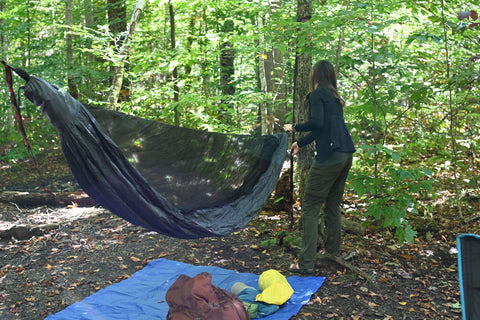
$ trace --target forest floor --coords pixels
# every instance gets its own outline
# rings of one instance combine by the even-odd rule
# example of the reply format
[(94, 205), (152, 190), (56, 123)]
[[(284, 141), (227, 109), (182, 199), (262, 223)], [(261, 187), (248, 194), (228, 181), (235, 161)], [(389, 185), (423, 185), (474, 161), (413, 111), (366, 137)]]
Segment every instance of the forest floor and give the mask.
[[(260, 247), (262, 241), (275, 238), (279, 230), (287, 230), (290, 221), (287, 213), (264, 210), (243, 229), (225, 237), (194, 240), (180, 240), (160, 235), (130, 224), (105, 210), (94, 206), (63, 205), (59, 206), (46, 205), (29, 207), (16, 203), (0, 202), (0, 232), (4, 237), (0, 239), (0, 318), (4, 320), (39, 320), (55, 313), (101, 289), (128, 278), (151, 261), (161, 257), (195, 265), (213, 265), (228, 269), (259, 274), (272, 267), (289, 277), (288, 266), (298, 256), (298, 249), (283, 245), (276, 245), (266, 250)], [(350, 262), (368, 276), (363, 277), (333, 263), (318, 261), (316, 275), (326, 277), (325, 282), (293, 319), (461, 319), (461, 311), (457, 263), (456, 238), (458, 234), (480, 230), (478, 219), (469, 223), (461, 222), (453, 211), (445, 210), (436, 216), (433, 229), (421, 231), (413, 244), (398, 245), (390, 231), (369, 227), (364, 235), (344, 233), (342, 248), (345, 254), (354, 251), (356, 255)], [(0, 163), (0, 191), (40, 192), (37, 173), (29, 160), (14, 164)], [(39, 156), (38, 162), (43, 171), (45, 184), (53, 191), (79, 191), (58, 150), (47, 155)], [(344, 203), (350, 208), (344, 218), (358, 220), (358, 214), (352, 213), (363, 209), (347, 195)], [(14, 233), (15, 226), (27, 226)], [(32, 226), (45, 225), (44, 229)]]

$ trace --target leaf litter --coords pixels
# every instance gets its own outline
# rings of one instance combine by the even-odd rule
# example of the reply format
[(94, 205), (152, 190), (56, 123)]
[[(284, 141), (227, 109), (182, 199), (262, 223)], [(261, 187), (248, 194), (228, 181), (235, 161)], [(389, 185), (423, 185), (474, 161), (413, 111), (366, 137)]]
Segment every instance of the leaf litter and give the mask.
[[(285, 212), (271, 212), (264, 210), (245, 228), (226, 237), (189, 240), (169, 238), (132, 225), (101, 208), (79, 206), (43, 208), (25, 208), (18, 205), (0, 202), (0, 223), (56, 224), (56, 228), (22, 239), (0, 238), (0, 319), (5, 320), (35, 320), (42, 319), (108, 286), (128, 278), (153, 260), (163, 258), (199, 265), (214, 265), (243, 272), (260, 273), (274, 267), (286, 276), (292, 275), (287, 270), (289, 265), (298, 255), (298, 247), (275, 245), (264, 250), (260, 244), (268, 239), (274, 243), (279, 230), (288, 230), (290, 216)], [(365, 235), (344, 234), (342, 249), (344, 254), (357, 251), (350, 262), (370, 276), (364, 279), (337, 265), (327, 263), (317, 264), (317, 275), (326, 277), (324, 284), (291, 320), (323, 319), (401, 319), (432, 319), (461, 319), (461, 311), (456, 250), (456, 235), (473, 230), (480, 230), (478, 219), (464, 224), (446, 211), (441, 213), (444, 223), (435, 231), (428, 231), (418, 235), (414, 243), (399, 245), (388, 230), (367, 231)], [(65, 174), (65, 165), (58, 153), (38, 160), (50, 168), (45, 175), (51, 187), (75, 186), (70, 175)], [(8, 174), (8, 184), (5, 189), (18, 190), (16, 183), (21, 185), (23, 191), (37, 189), (34, 169), (30, 181), (25, 181), (29, 163), (23, 165), (18, 182), (13, 175), (15, 166), (1, 166), (0, 181)], [(346, 218), (358, 219), (351, 207)], [(359, 203), (357, 210), (363, 210), (363, 204)]]

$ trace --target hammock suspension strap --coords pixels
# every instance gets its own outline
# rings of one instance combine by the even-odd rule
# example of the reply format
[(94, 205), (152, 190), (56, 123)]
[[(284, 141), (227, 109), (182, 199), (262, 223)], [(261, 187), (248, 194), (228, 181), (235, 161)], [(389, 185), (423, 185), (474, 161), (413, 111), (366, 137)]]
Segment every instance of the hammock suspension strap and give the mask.
[(4, 65), (5, 69), (6, 77), (6, 81), (9, 88), (11, 103), (15, 111), (15, 115), (19, 128), (21, 134), (28, 153), (32, 160), (35, 168), (39, 175), (39, 184), (43, 187), (45, 191), (48, 191), (43, 182), (43, 176), (32, 150), (26, 134), (21, 113), (20, 107), (15, 95), (13, 84), (12, 70), (19, 74), (23, 79), (28, 80), (28, 74), (27, 74), (21, 70), (13, 68), (4, 61), (0, 61)]

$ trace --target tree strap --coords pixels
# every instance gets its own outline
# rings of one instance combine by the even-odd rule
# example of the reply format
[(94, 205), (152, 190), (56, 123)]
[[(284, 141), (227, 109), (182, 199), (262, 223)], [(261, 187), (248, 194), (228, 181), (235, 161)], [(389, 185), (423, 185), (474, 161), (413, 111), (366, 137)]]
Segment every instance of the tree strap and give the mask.
[(4, 61), (0, 61), (5, 67), (6, 77), (6, 81), (9, 88), (12, 107), (14, 108), (15, 112), (16, 119), (28, 153), (32, 160), (35, 167), (38, 172), (39, 176), (39, 184), (43, 187), (45, 191), (48, 191), (43, 182), (43, 178), (42, 173), (38, 165), (35, 157), (32, 151), (24, 128), (23, 119), (21, 115), (21, 111), (14, 92), (13, 84), (12, 69), (24, 79), (28, 81), (29, 75), (24, 71), (20, 69), (16, 69), (10, 66)]

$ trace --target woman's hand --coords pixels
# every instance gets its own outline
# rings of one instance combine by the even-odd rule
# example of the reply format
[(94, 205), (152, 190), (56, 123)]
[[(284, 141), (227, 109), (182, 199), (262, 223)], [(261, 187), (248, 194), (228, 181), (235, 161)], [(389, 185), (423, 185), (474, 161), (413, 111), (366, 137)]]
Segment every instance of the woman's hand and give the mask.
[(294, 156), (299, 152), (300, 148), (297, 143), (298, 142), (294, 142), (292, 145), (291, 149), (292, 153), (293, 157)]
[(284, 127), (284, 131), (291, 132), (295, 131), (294, 130), (293, 125), (291, 124), (285, 124)]

